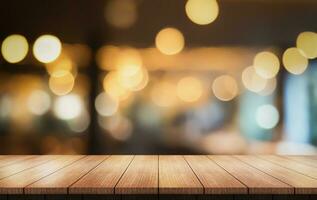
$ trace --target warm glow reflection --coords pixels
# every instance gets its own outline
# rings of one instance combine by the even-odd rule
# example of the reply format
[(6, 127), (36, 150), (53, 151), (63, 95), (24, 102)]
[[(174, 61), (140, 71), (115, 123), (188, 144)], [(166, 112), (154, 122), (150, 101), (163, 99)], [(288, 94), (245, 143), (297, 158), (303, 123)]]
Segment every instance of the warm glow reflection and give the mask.
[(98, 95), (95, 100), (95, 107), (98, 113), (102, 116), (110, 116), (116, 113), (118, 109), (119, 105), (119, 102), (115, 99), (111, 97), (107, 94), (104, 92)]
[(156, 35), (155, 42), (157, 49), (164, 54), (169, 55), (173, 55), (179, 53), (184, 47), (185, 41), (182, 33), (178, 30), (174, 28), (164, 28)]
[(278, 110), (272, 105), (268, 104), (267, 105), (263, 105), (257, 108), (256, 115), (256, 121), (259, 127), (266, 129), (271, 129), (275, 127), (279, 121), (279, 114)]
[(46, 113), (49, 109), (51, 105), (51, 101), (50, 97), (47, 92), (40, 90), (34, 90), (30, 95), (27, 101), (27, 106), (29, 110), (32, 114), (38, 115), (42, 115)]
[(28, 50), (28, 43), (25, 37), (21, 35), (16, 34), (6, 37), (4, 40), (1, 47), (1, 52), (3, 57), (7, 62), (12, 63), (16, 63), (21, 61), (26, 57)]
[(220, 100), (225, 101), (229, 101), (233, 99), (238, 93), (238, 86), (236, 80), (232, 77), (228, 75), (223, 75), (218, 77), (214, 80), (214, 81), (212, 85), (212, 89), (215, 96)]
[(129, 97), (130, 93), (129, 90), (128, 90), (121, 85), (119, 80), (118, 79), (118, 75), (116, 71), (111, 71), (113, 72), (109, 72), (105, 77), (103, 81), (103, 85), (104, 89), (109, 96), (116, 99), (123, 100)]
[(307, 58), (312, 59), (317, 57), (317, 33), (311, 32), (303, 32), (299, 34), (296, 41), (297, 48), (300, 49), (302, 54)]
[(48, 63), (53, 61), (56, 59), (57, 59), (61, 52), (62, 48), (61, 42), (60, 41), (56, 36), (50, 35), (41, 35), (35, 42), (33, 48), (33, 53), (36, 59), (43, 63)]
[(218, 4), (216, 0), (188, 0), (186, 4), (185, 9), (186, 13), (190, 20), (197, 24), (202, 25), (204, 25), (212, 23), (217, 17), (219, 13), (219, 8)]
[(63, 95), (67, 94), (72, 91), (72, 90), (74, 86), (75, 80), (72, 74), (68, 71), (57, 71), (50, 76), (49, 81), (49, 87), (54, 94), (59, 95)]
[(289, 48), (284, 52), (283, 57), (283, 63), (287, 71), (293, 74), (302, 74), (306, 69), (308, 65), (308, 59), (301, 54), (300, 50), (299, 50), (296, 48)]
[(161, 107), (169, 107), (174, 105), (177, 103), (176, 88), (174, 84), (168, 81), (164, 80), (157, 83), (152, 87), (151, 94), (152, 101), (157, 105)]
[(250, 66), (250, 67), (245, 68), (243, 72), (242, 73), (242, 81), (245, 87), (249, 90), (253, 92), (258, 92), (262, 91), (265, 87), (267, 82), (267, 79), (265, 79), (258, 75), (255, 71), (254, 67)]
[(268, 79), (272, 78), (276, 76), (278, 72), (280, 67), (280, 63), (278, 57), (274, 54), (270, 52), (264, 51), (266, 52), (261, 52), (256, 55), (254, 59), (253, 65), (255, 69), (257, 74), (264, 78)]
[(179, 81), (177, 85), (177, 94), (180, 99), (186, 102), (193, 102), (198, 100), (202, 95), (203, 89), (202, 84), (200, 80), (194, 77), (188, 76), (189, 77), (185, 77), (180, 80)]
[(73, 119), (77, 117), (81, 114), (82, 108), (82, 103), (80, 97), (77, 95), (72, 95), (74, 94), (70, 95), (67, 95), (59, 97), (55, 100), (54, 109), (54, 114), (59, 118), (64, 120), (68, 120)]

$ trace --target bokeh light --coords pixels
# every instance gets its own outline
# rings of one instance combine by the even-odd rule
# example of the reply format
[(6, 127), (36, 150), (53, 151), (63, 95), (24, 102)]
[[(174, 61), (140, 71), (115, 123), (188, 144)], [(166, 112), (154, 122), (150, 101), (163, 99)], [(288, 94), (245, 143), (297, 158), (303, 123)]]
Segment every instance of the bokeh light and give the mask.
[(67, 95), (56, 98), (54, 105), (53, 111), (56, 116), (57, 117), (63, 120), (68, 120), (73, 119), (79, 116), (80, 116), (82, 109), (82, 102), (79, 96), (74, 94), (71, 94)]
[(260, 91), (257, 93), (260, 94), (262, 96), (267, 96), (273, 94), (276, 89), (277, 85), (277, 81), (276, 77), (275, 77), (271, 79), (267, 79), (266, 82), (265, 87)]
[(190, 20), (195, 23), (201, 25), (206, 25), (211, 23), (216, 19), (219, 14), (219, 8), (218, 4), (216, 0), (188, 0), (186, 4), (185, 9), (187, 15)]
[(85, 110), (83, 110), (79, 116), (70, 120), (67, 121), (67, 123), (70, 129), (74, 132), (79, 133), (83, 132), (88, 129), (90, 122), (90, 117), (87, 111)]
[(200, 80), (196, 78), (191, 76), (187, 76), (179, 80), (179, 81), (177, 84), (177, 94), (180, 99), (186, 102), (194, 102), (198, 100), (202, 95), (203, 91), (203, 87), (201, 82)]
[(317, 33), (306, 31), (308, 32), (303, 32), (299, 34), (297, 38), (296, 43), (297, 48), (301, 50), (301, 52), (306, 58), (313, 59), (317, 57)]
[(212, 89), (215, 96), (220, 100), (225, 101), (229, 101), (233, 99), (238, 93), (238, 86), (236, 80), (232, 77), (228, 75), (223, 75), (218, 77), (214, 80), (214, 81), (212, 85)]
[(51, 100), (49, 94), (46, 92), (42, 90), (33, 90), (29, 97), (28, 98), (27, 102), (27, 106), (29, 110), (32, 114), (38, 115), (42, 115), (46, 113), (50, 108), (51, 104)]
[(105, 77), (103, 81), (103, 87), (106, 93), (114, 99), (123, 100), (129, 97), (130, 95), (130, 91), (125, 88), (121, 85), (119, 79), (118, 81), (118, 76), (117, 71), (110, 71)]
[(100, 48), (97, 52), (96, 57), (96, 61), (101, 69), (106, 70), (114, 69), (116, 65), (118, 59), (120, 55), (120, 50), (118, 47), (110, 45), (108, 45)]
[(133, 125), (130, 120), (126, 117), (119, 114), (116, 114), (116, 115), (109, 117), (103, 117), (99, 116), (98, 119), (98, 124), (105, 130), (107, 130), (111, 137), (115, 139), (120, 141), (124, 141), (128, 139), (132, 134), (133, 129)]
[(62, 48), (61, 42), (60, 41), (56, 36), (50, 35), (41, 35), (35, 42), (33, 48), (33, 53), (36, 59), (41, 62), (44, 63), (48, 63), (53, 61), (57, 59), (61, 52)]
[(308, 65), (308, 59), (301, 54), (300, 50), (299, 50), (296, 48), (289, 48), (284, 52), (283, 57), (283, 64), (287, 71), (293, 74), (302, 74), (306, 69)]
[(180, 31), (175, 28), (164, 28), (156, 35), (155, 42), (157, 49), (162, 53), (168, 55), (173, 55), (179, 53), (184, 48), (185, 42), (183, 34)]
[(115, 68), (121, 73), (121, 76), (131, 76), (140, 71), (142, 66), (142, 60), (139, 52), (135, 49), (131, 48), (129, 48), (121, 50), (119, 54), (115, 64)]
[(73, 75), (68, 71), (57, 71), (50, 76), (49, 81), (49, 87), (54, 94), (59, 95), (65, 95), (72, 91), (73, 87), (74, 87), (75, 79)]
[(280, 67), (280, 63), (278, 57), (274, 54), (270, 52), (266, 51), (265, 51), (257, 54), (254, 59), (253, 64), (257, 74), (264, 78), (268, 79), (272, 78), (276, 76), (278, 72)]
[(61, 54), (55, 61), (45, 64), (47, 72), (51, 75), (59, 71), (67, 71), (72, 72), (75, 66), (71, 59), (68, 56)]
[(265, 87), (267, 83), (267, 79), (265, 79), (258, 75), (255, 71), (254, 67), (250, 66), (250, 67), (245, 68), (242, 73), (242, 82), (246, 89), (247, 89), (253, 92), (258, 92), (262, 91)]
[(115, 99), (111, 97), (107, 94), (104, 92), (102, 92), (96, 97), (95, 102), (95, 107), (99, 115), (104, 116), (109, 116), (114, 115), (117, 111), (119, 106), (119, 102)]
[(172, 83), (172, 82), (165, 80), (161, 80), (163, 81), (158, 82), (152, 87), (151, 94), (152, 101), (157, 105), (161, 107), (169, 107), (174, 105), (177, 103), (176, 88), (175, 84)]
[(4, 40), (1, 47), (1, 52), (3, 57), (7, 62), (12, 63), (17, 63), (23, 60), (26, 56), (29, 48), (28, 43), (25, 37), (21, 35), (16, 34), (6, 37)]
[(262, 105), (257, 108), (256, 115), (256, 121), (259, 127), (263, 128), (264, 129), (271, 129), (275, 127), (278, 124), (279, 120), (279, 113), (277, 109), (272, 105), (268, 104), (264, 105)]

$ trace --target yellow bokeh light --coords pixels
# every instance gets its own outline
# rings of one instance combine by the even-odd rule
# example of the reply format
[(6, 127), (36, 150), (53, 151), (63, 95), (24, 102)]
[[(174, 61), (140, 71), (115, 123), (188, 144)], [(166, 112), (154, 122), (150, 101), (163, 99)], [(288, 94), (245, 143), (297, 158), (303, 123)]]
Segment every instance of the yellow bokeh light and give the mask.
[(5, 60), (10, 63), (17, 63), (23, 60), (26, 56), (28, 52), (28, 47), (29, 49), (28, 43), (25, 37), (21, 35), (16, 34), (6, 37), (2, 44), (1, 48), (1, 52)]
[(219, 13), (219, 8), (218, 4), (216, 0), (188, 0), (186, 4), (185, 9), (187, 15), (190, 20), (195, 23), (201, 25), (206, 25), (212, 23), (217, 17)]
[(311, 32), (303, 32), (299, 34), (296, 41), (297, 48), (300, 49), (302, 54), (307, 58), (312, 59), (317, 57), (317, 33)]
[(299, 50), (296, 48), (289, 48), (284, 52), (283, 57), (283, 63), (287, 71), (293, 74), (302, 74), (306, 69), (308, 65), (308, 59), (301, 54), (300, 50)]
[(123, 100), (129, 97), (131, 92), (121, 85), (119, 79), (118, 81), (118, 76), (117, 71), (110, 71), (105, 77), (103, 81), (103, 87), (106, 93), (114, 99)]
[(157, 105), (161, 107), (169, 107), (174, 105), (177, 103), (176, 88), (174, 84), (168, 81), (164, 80), (165, 81), (161, 81), (154, 85), (151, 91), (151, 97), (153, 102)]
[(104, 92), (98, 95), (95, 100), (95, 107), (98, 113), (102, 116), (111, 116), (117, 112), (119, 106), (119, 102), (115, 99), (111, 97), (107, 94)]
[(131, 48), (128, 48), (121, 51), (120, 52), (117, 59), (115, 64), (115, 68), (120, 72), (122, 76), (129, 76), (133, 75), (141, 70), (142, 65), (142, 61), (140, 53), (135, 49)]
[(277, 81), (275, 77), (271, 79), (267, 79), (267, 81), (265, 85), (264, 89), (263, 89), (257, 93), (260, 94), (262, 96), (267, 96), (272, 94), (276, 89), (277, 85)]
[(255, 69), (257, 74), (264, 78), (268, 79), (272, 78), (276, 76), (278, 72), (280, 67), (280, 63), (278, 57), (274, 54), (270, 52), (266, 51), (265, 51), (257, 54), (254, 59), (253, 65)]
[(218, 77), (217, 77), (214, 81), (212, 85), (212, 89), (215, 96), (220, 100), (225, 101), (229, 101), (236, 97), (238, 93), (238, 86), (236, 80), (232, 77), (228, 75), (223, 75)]
[(54, 61), (46, 64), (46, 68), (48, 73), (51, 75), (56, 72), (61, 71), (67, 71), (71, 72), (73, 70), (74, 64), (70, 58), (64, 55), (61, 55), (59, 58)]
[(101, 69), (108, 70), (113, 69), (115, 66), (117, 62), (118, 58), (120, 54), (120, 50), (118, 47), (109, 45), (108, 46), (104, 46), (98, 50), (96, 57), (96, 61)]
[(72, 91), (72, 90), (74, 86), (75, 80), (72, 74), (68, 71), (57, 71), (50, 76), (49, 81), (49, 87), (54, 94), (59, 95), (65, 95)]
[(202, 95), (203, 86), (200, 80), (194, 77), (188, 76), (189, 77), (185, 77), (180, 80), (179, 81), (177, 85), (177, 94), (180, 99), (186, 102), (194, 102), (198, 100)]
[(41, 35), (35, 42), (33, 48), (33, 53), (36, 59), (41, 62), (43, 63), (47, 63), (52, 62), (57, 59), (61, 52), (62, 48), (61, 42), (60, 41), (56, 36), (50, 35)]
[(267, 83), (267, 79), (265, 79), (258, 75), (255, 71), (254, 67), (250, 66), (250, 67), (245, 68), (243, 72), (242, 73), (242, 82), (245, 87), (249, 90), (253, 92), (258, 92), (262, 91), (265, 87)]
[(173, 55), (179, 53), (184, 47), (185, 42), (183, 34), (178, 30), (174, 28), (163, 28), (156, 36), (155, 43), (158, 50), (162, 53), (168, 55)]

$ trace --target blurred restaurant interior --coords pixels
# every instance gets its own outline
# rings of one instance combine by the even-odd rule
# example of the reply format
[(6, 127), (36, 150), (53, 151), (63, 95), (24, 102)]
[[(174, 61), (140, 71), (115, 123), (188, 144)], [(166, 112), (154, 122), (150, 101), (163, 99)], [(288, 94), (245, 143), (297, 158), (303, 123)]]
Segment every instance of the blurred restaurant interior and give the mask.
[(31, 0), (25, 1), (3, 0), (0, 7), (0, 42), (1, 46), (0, 69), (0, 154), (256, 154), (315, 154), (317, 150), (317, 0), (93, 0)]

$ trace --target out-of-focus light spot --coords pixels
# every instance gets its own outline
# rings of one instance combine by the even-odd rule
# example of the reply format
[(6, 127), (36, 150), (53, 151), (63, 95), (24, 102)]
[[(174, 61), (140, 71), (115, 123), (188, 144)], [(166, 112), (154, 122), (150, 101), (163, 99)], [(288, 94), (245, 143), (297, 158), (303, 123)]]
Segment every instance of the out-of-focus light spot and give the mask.
[(152, 101), (157, 105), (161, 107), (169, 107), (175, 105), (177, 101), (176, 90), (176, 88), (174, 84), (168, 81), (167, 81), (164, 80), (157, 83), (152, 87), (151, 94)]
[(96, 57), (96, 62), (97, 62), (99, 67), (104, 70), (108, 70), (113, 69), (116, 65), (118, 59), (120, 55), (120, 50), (118, 47), (109, 45), (110, 46), (104, 46), (98, 50)]
[(54, 114), (59, 118), (63, 120), (68, 120), (73, 119), (79, 116), (80, 116), (82, 109), (82, 102), (79, 96), (78, 95), (70, 94), (71, 95), (67, 95), (59, 97), (55, 100), (54, 109)]
[(148, 83), (149, 79), (149, 75), (147, 70), (145, 69), (143, 69), (142, 72), (143, 76), (142, 74), (142, 79), (140, 83), (134, 87), (129, 89), (132, 91), (139, 91), (145, 88)]
[(263, 105), (257, 108), (256, 115), (256, 121), (259, 127), (266, 129), (271, 129), (275, 127), (279, 121), (279, 113), (277, 109), (272, 105), (268, 104), (264, 105)]
[(132, 26), (136, 21), (138, 16), (137, 15), (137, 6), (135, 1), (133, 0), (112, 0), (107, 3), (105, 10), (105, 17), (107, 22), (113, 26), (119, 28), (128, 28)]
[(112, 98), (104, 92), (98, 95), (95, 100), (95, 107), (98, 113), (102, 116), (110, 116), (116, 113), (118, 109), (119, 105), (119, 103), (116, 99)]
[(274, 54), (270, 52), (264, 51), (266, 52), (261, 52), (256, 55), (254, 59), (253, 65), (255, 69), (257, 74), (264, 78), (268, 79), (272, 78), (276, 76), (278, 72), (280, 67), (280, 63), (278, 57)]
[(62, 48), (61, 42), (60, 41), (56, 36), (50, 35), (41, 35), (35, 42), (33, 48), (33, 53), (36, 59), (41, 62), (44, 63), (48, 63), (53, 61), (57, 59), (61, 52)]
[(87, 111), (83, 112), (82, 113), (79, 117), (78, 117), (68, 121), (68, 125), (71, 130), (77, 133), (85, 132), (84, 131), (88, 128), (90, 123), (90, 119), (89, 115)]
[(121, 76), (131, 76), (140, 71), (142, 66), (142, 61), (140, 53), (135, 49), (131, 48), (128, 48), (121, 51), (120, 52), (116, 61), (115, 66), (117, 70), (121, 73)]
[(133, 128), (133, 126), (130, 120), (127, 118), (121, 115), (118, 114), (110, 117), (103, 117), (99, 116), (98, 119), (98, 123), (103, 129), (107, 130), (112, 137), (117, 140), (122, 141), (126, 140), (131, 136)]
[(201, 25), (206, 25), (212, 23), (217, 17), (219, 13), (219, 8), (218, 4), (216, 0), (188, 0), (186, 4), (185, 9), (187, 15), (190, 20), (195, 23)]
[(8, 117), (12, 109), (12, 102), (11, 98), (7, 95), (5, 95), (0, 98), (0, 117), (4, 118)]
[(184, 47), (185, 41), (182, 33), (178, 30), (174, 28), (163, 28), (156, 36), (155, 43), (158, 50), (162, 53), (168, 55), (173, 55), (179, 53)]
[(51, 75), (59, 71), (67, 71), (71, 72), (74, 66), (74, 64), (70, 58), (62, 54), (62, 55), (58, 57), (59, 58), (54, 61), (46, 64), (46, 68), (49, 74)]
[(27, 101), (27, 106), (29, 110), (32, 114), (38, 115), (42, 115), (44, 114), (49, 110), (51, 105), (51, 101), (50, 97), (47, 92), (40, 90), (34, 90), (30, 95)]
[(293, 74), (302, 74), (306, 69), (308, 65), (308, 59), (302, 55), (298, 49), (296, 48), (289, 48), (284, 52), (283, 57), (283, 63), (287, 71)]
[(228, 75), (223, 75), (218, 77), (214, 80), (214, 81), (212, 85), (212, 89), (215, 96), (220, 100), (225, 101), (229, 101), (233, 99), (238, 93), (238, 86), (236, 80), (232, 77)]
[(271, 79), (267, 79), (267, 81), (265, 85), (264, 89), (257, 93), (260, 94), (262, 96), (267, 96), (272, 94), (275, 90), (277, 85), (277, 81), (275, 77)]
[(301, 50), (300, 52), (307, 58), (312, 59), (313, 59), (317, 57), (317, 33), (311, 32), (303, 32), (299, 34), (296, 41), (297, 48)]
[(54, 94), (59, 95), (65, 95), (72, 91), (72, 90), (74, 86), (75, 80), (72, 74), (68, 71), (57, 71), (50, 76), (49, 81), (49, 87)]
[(181, 79), (179, 81), (177, 85), (177, 94), (180, 99), (186, 102), (194, 102), (198, 100), (202, 95), (202, 91), (203, 89), (202, 84), (200, 80), (194, 77), (189, 76)]
[(110, 71), (105, 77), (103, 81), (103, 87), (106, 93), (114, 99), (123, 100), (129, 97), (130, 95), (130, 91), (123, 87), (118, 79), (118, 75), (116, 71)]
[(10, 63), (17, 63), (23, 60), (26, 56), (28, 52), (28, 47), (29, 49), (28, 43), (25, 37), (21, 35), (16, 34), (6, 37), (2, 44), (1, 48), (1, 52), (5, 60)]
[(267, 79), (265, 79), (258, 75), (255, 71), (254, 67), (250, 66), (250, 67), (245, 68), (243, 72), (242, 73), (242, 81), (244, 86), (249, 90), (253, 92), (258, 92), (262, 91), (265, 87), (267, 83)]

